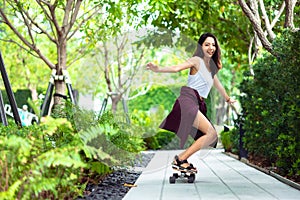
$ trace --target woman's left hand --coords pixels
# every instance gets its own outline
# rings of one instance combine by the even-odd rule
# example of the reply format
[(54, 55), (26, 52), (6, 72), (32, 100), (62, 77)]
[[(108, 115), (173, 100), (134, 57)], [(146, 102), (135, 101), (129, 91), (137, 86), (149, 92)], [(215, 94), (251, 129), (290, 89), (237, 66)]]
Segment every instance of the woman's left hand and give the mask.
[(150, 70), (154, 72), (158, 72), (159, 71), (159, 67), (156, 65), (150, 62), (148, 64), (147, 62), (146, 69), (149, 70)]
[(236, 102), (236, 100), (234, 99), (229, 98), (226, 102), (229, 104), (232, 104)]

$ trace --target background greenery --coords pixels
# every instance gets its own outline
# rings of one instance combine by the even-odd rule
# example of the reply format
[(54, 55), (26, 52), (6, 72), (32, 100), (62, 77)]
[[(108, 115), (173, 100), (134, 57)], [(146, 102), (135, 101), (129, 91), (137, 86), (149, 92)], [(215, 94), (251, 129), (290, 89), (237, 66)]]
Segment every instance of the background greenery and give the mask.
[[(246, 72), (243, 82), (239, 85), (242, 93), (241, 100), (243, 112), (242, 120), (241, 122), (244, 126), (245, 133), (244, 140), (245, 146), (248, 151), (250, 156), (254, 159), (258, 158), (264, 162), (265, 167), (275, 167), (276, 171), (284, 175), (288, 175), (299, 181), (300, 169), (300, 136), (299, 132), (300, 128), (300, 94), (299, 83), (300, 71), (299, 67), (300, 45), (300, 32), (293, 32), (285, 31), (274, 43), (274, 48), (279, 54), (278, 58), (269, 55), (265, 55), (258, 60), (253, 67), (254, 71), (254, 76)], [(226, 133), (222, 133), (223, 143), (227, 150), (238, 150), (236, 139), (238, 135), (238, 128)]]
[[(277, 35), (273, 45), (274, 49), (279, 55), (279, 59), (266, 53), (253, 56), (251, 52), (264, 52), (263, 49), (254, 49), (251, 42), (254, 37), (253, 28), (239, 6), (238, 1), (192, 0), (143, 1), (139, 0), (103, 1), (86, 0), (80, 11), (84, 13), (89, 6), (97, 6), (99, 13), (80, 26), (79, 34), (70, 35), (68, 44), (66, 66), (70, 73), (74, 88), (78, 89), (81, 94), (94, 94), (93, 98), (105, 97), (108, 87), (103, 69), (105, 65), (110, 66), (105, 59), (98, 59), (106, 41), (115, 40), (120, 43), (119, 36), (129, 32), (130, 37), (142, 29), (143, 37), (131, 51), (123, 53), (127, 55), (131, 53), (138, 55), (145, 49), (141, 66), (149, 61), (153, 61), (163, 66), (176, 64), (185, 60), (193, 54), (198, 36), (204, 32), (212, 32), (217, 36), (222, 48), (222, 58), (223, 68), (218, 75), (225, 88), (231, 96), (239, 98), (242, 106), (242, 117), (235, 122), (236, 127), (242, 122), (246, 133), (244, 141), (251, 158), (261, 159), (284, 175), (292, 176), (299, 180), (299, 132), (300, 128), (299, 109), (299, 32), (285, 32), (284, 15), (279, 18), (272, 30)], [(151, 81), (157, 83), (144, 95), (129, 101), (129, 115), (132, 123), (127, 125), (125, 113), (121, 111), (114, 113), (107, 112), (102, 117), (96, 113), (68, 105), (53, 111), (52, 118), (42, 119), (42, 124), (22, 128), (14, 126), (12, 120), (9, 127), (0, 127), (0, 163), (2, 176), (0, 180), (0, 199), (10, 199), (73, 198), (81, 194), (89, 178), (102, 176), (117, 167), (130, 164), (138, 152), (147, 149), (170, 149), (178, 147), (178, 140), (173, 133), (159, 130), (158, 126), (171, 109), (181, 86), (185, 84), (187, 73), (182, 72), (170, 75), (152, 76), (143, 71), (139, 74), (141, 81), (131, 87), (147, 84)], [(50, 70), (42, 60), (32, 55), (33, 51), (25, 51), (20, 40), (0, 18), (0, 43), (5, 65), (14, 91), (30, 89), (33, 101), (37, 99), (37, 94), (45, 92), (50, 76)], [(36, 44), (47, 58), (56, 66), (58, 56), (57, 45), (46, 36), (34, 30), (35, 36), (31, 38), (25, 26), (18, 26), (17, 30), (27, 38), (32, 44)], [(213, 90), (207, 101), (209, 117), (215, 122), (221, 124), (225, 122), (233, 125), (228, 106), (223, 111), (224, 100)], [(23, 9), (21, 4), (34, 10), (35, 0), (22, 0), (14, 1), (8, 0), (0, 4), (12, 21), (19, 19), (20, 25), (23, 18), (17, 18), (16, 12)], [(228, 132), (223, 132), (221, 138), (225, 149), (237, 153), (239, 152), (238, 145), (239, 130), (236, 128)], [(270, 20), (274, 19), (283, 1), (275, 0), (264, 0), (264, 4)], [(293, 14), (295, 27), (299, 27), (300, 20), (299, 15), (300, 7), (298, 1)], [(65, 3), (59, 0), (57, 18), (62, 19)], [(20, 96), (15, 93), (19, 108), (26, 103), (28, 97)], [(45, 13), (31, 10), (32, 19), (41, 19)], [(46, 31), (52, 31), (46, 17), (40, 21)], [(120, 51), (114, 47), (109, 53), (112, 63), (119, 58), (112, 54)], [(119, 63), (122, 70), (130, 66), (126, 59)], [(163, 47), (171, 47), (174, 49), (164, 51)], [(136, 44), (136, 39), (129, 38), (131, 42)], [(254, 71), (254, 75), (249, 72), (252, 67)], [(261, 23), (263, 31), (265, 23)], [(117, 71), (115, 67), (110, 71)], [(252, 60), (248, 57), (257, 58)]]

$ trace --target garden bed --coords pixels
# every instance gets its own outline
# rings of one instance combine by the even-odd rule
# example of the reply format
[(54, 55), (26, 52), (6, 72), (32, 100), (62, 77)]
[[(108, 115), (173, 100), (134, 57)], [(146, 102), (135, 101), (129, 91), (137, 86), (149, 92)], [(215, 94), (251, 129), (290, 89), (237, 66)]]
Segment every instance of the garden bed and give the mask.
[[(135, 183), (142, 171), (133, 171), (129, 169), (123, 169), (121, 170), (117, 170), (107, 176), (103, 178), (96, 184), (91, 181), (88, 183), (84, 193), (85, 193), (83, 197), (80, 197), (76, 200), (120, 200), (124, 197), (131, 187), (135, 187)], [(134, 162), (134, 167), (139, 168), (145, 168), (154, 156), (154, 153), (144, 152), (137, 158), (135, 164)]]

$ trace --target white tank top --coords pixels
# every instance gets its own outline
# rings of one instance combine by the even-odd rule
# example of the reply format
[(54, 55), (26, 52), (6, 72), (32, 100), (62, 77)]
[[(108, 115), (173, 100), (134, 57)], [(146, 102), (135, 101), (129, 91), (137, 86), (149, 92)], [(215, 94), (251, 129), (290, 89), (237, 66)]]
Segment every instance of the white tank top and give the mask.
[(213, 84), (213, 80), (211, 72), (208, 71), (207, 67), (206, 67), (203, 59), (201, 57), (200, 61), (200, 65), (199, 69), (196, 74), (192, 75), (189, 74), (188, 77), (188, 81), (187, 86), (196, 90), (201, 97), (206, 98), (207, 98), (208, 95), (211, 89)]

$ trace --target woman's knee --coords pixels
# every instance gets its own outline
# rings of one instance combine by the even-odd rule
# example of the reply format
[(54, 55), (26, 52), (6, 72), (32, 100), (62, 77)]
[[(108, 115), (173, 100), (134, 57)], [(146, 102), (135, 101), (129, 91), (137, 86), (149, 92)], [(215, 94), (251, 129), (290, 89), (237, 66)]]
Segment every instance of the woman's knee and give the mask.
[(211, 125), (209, 128), (208, 132), (206, 132), (212, 136), (210, 137), (217, 138), (218, 137), (216, 129)]

